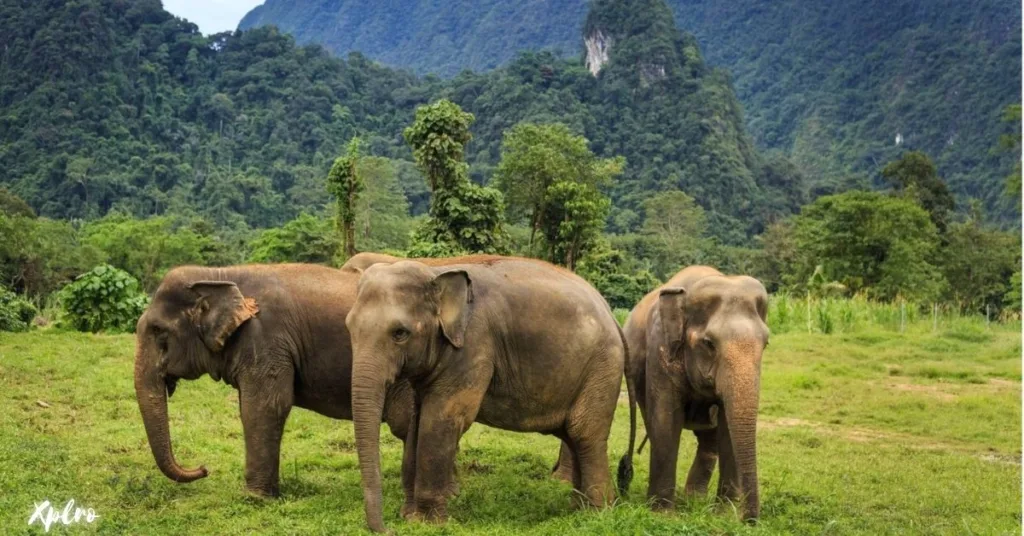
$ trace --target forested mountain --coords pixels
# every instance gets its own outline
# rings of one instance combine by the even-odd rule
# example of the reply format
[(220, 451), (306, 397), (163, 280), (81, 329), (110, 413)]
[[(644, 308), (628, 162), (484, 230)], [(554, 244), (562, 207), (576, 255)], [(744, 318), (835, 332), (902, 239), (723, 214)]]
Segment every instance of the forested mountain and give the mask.
[(203, 37), (192, 24), (167, 14), (156, 1), (82, 0), (77, 2), (5, 0), (0, 4), (0, 41), (7, 44), (0, 68), (0, 180), (46, 217), (90, 219), (116, 208), (136, 216), (168, 213), (201, 215), (228, 229), (282, 225), (303, 210), (317, 210), (329, 201), (323, 184), (330, 164), (353, 134), (365, 137), (368, 153), (393, 159), (414, 211), (425, 209), (425, 185), (412, 169), (411, 156), (400, 134), (418, 105), (446, 96), (477, 116), (467, 157), (474, 180), (487, 183), (498, 160), (503, 133), (520, 121), (562, 122), (589, 139), (595, 154), (626, 157), (626, 171), (613, 188), (612, 230), (623, 232), (639, 228), (643, 200), (659, 190), (680, 188), (692, 194), (709, 212), (714, 234), (731, 243), (742, 243), (771, 221), (794, 211), (806, 197), (801, 176), (782, 159), (762, 160), (745, 133), (741, 113), (725, 74), (705, 65), (693, 37), (676, 30), (662, 0), (650, 0), (639, 10), (615, 1), (596, 2), (587, 26), (587, 39), (600, 34), (614, 40), (607, 62), (596, 79), (580, 60), (563, 60), (549, 54), (526, 54), (505, 68), (482, 74), (465, 73), (449, 81), (380, 68), (358, 55), (336, 60), (318, 46), (297, 47), (292, 38), (272, 28)]
[[(1011, 172), (1014, 156), (990, 151), (1007, 126), (999, 120), (1005, 106), (1020, 101), (1021, 4), (1002, 0), (967, 2), (956, 0), (756, 0), (750, 1), (668, 0), (680, 28), (693, 34), (710, 63), (732, 73), (736, 91), (744, 107), (748, 130), (758, 146), (787, 153), (810, 181), (814, 195), (844, 189), (853, 175), (878, 184), (881, 165), (908, 149), (924, 151), (933, 157), (964, 208), (969, 197), (983, 199), (991, 215), (1016, 219), (1016, 211), (1001, 196), (1003, 178)], [(356, 49), (389, 65), (452, 76), (464, 69), (487, 69), (512, 61), (518, 51), (552, 49), (576, 58), (584, 52), (579, 36), (587, 15), (589, 0), (527, 1), (470, 0), (440, 3), (422, 0), (375, 2), (364, 0), (269, 0), (242, 20), (242, 29), (273, 24), (296, 36), (300, 43), (319, 42), (340, 55)], [(632, 11), (642, 9), (643, 2), (622, 1)]]

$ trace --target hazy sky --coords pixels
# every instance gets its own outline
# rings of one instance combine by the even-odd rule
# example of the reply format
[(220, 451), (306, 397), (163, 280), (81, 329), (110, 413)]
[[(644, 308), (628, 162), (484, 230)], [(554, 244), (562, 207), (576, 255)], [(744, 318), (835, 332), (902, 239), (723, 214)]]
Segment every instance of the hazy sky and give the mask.
[(264, 0), (163, 0), (164, 8), (175, 15), (189, 20), (197, 25), (203, 34), (209, 34), (236, 29), (243, 16), (255, 6), (262, 4)]

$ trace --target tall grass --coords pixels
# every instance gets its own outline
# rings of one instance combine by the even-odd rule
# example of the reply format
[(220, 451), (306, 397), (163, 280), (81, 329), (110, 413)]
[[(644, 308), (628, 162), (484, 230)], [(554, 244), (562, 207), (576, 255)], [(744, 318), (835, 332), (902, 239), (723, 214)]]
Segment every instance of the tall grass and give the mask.
[(963, 330), (984, 329), (989, 323), (1019, 321), (1019, 318), (987, 318), (983, 315), (963, 315), (957, 306), (941, 304), (919, 304), (911, 302), (883, 302), (873, 301), (861, 296), (846, 298), (799, 296), (787, 293), (778, 293), (770, 296), (767, 322), (773, 333), (782, 333), (799, 331), (828, 334), (853, 332), (868, 329), (882, 329), (898, 331)]

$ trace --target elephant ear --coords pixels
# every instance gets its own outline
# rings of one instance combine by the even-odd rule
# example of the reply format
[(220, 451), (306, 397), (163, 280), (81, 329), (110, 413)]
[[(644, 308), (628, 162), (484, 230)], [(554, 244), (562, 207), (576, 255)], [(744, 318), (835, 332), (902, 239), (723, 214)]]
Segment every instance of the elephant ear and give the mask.
[(684, 288), (678, 287), (670, 287), (660, 290), (658, 305), (664, 339), (668, 345), (669, 356), (675, 356), (682, 344), (684, 333), (684, 325), (683, 308), (686, 292)]
[(199, 298), (191, 313), (193, 322), (197, 327), (206, 346), (213, 352), (220, 352), (231, 335), (244, 323), (255, 316), (260, 311), (254, 298), (245, 298), (235, 283), (227, 281), (198, 281), (188, 285), (190, 289), (198, 294)]
[(465, 342), (465, 335), (469, 321), (470, 313), (470, 305), (473, 301), (472, 282), (467, 271), (455, 269), (443, 272), (436, 276), (432, 282), (438, 309), (437, 312), (442, 331), (446, 339), (456, 348), (462, 348)]

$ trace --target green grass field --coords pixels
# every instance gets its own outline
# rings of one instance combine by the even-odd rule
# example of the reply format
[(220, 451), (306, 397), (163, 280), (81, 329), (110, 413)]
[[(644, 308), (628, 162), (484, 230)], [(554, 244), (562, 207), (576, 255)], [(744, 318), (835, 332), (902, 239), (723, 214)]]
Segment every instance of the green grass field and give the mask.
[[(462, 441), (458, 462), (463, 493), (450, 504), (452, 519), (446, 526), (408, 524), (398, 519), (400, 443), (383, 433), (386, 523), (400, 534), (959, 534), (1020, 534), (1021, 517), (1021, 324), (997, 325), (966, 319), (933, 332), (931, 322), (919, 322), (905, 333), (874, 327), (829, 334), (792, 331), (774, 336), (765, 356), (759, 442), (763, 518), (757, 527), (741, 525), (730, 511), (711, 500), (681, 503), (676, 514), (653, 514), (644, 507), (648, 451), (638, 458), (633, 489), (613, 508), (602, 511), (571, 511), (569, 486), (547, 478), (559, 444), (552, 438), (474, 426)], [(25, 334), (0, 334), (0, 530), (2, 534), (40, 534), (42, 527), (26, 525), (35, 503), (47, 499), (61, 506), (70, 498), (101, 516), (94, 524), (51, 528), (51, 534), (351, 534), (365, 531), (351, 422), (331, 420), (301, 409), (292, 412), (282, 450), (282, 499), (264, 500), (249, 497), (243, 490), (243, 442), (234, 390), (206, 379), (181, 383), (170, 403), (172, 434), (178, 460), (185, 466), (207, 465), (212, 476), (189, 485), (175, 484), (158, 473), (147, 446), (132, 387), (133, 337), (74, 334), (43, 330)], [(609, 464), (613, 465), (625, 448), (629, 417), (623, 398), (612, 434)], [(682, 486), (694, 445), (693, 436), (684, 435), (679, 472)]]

